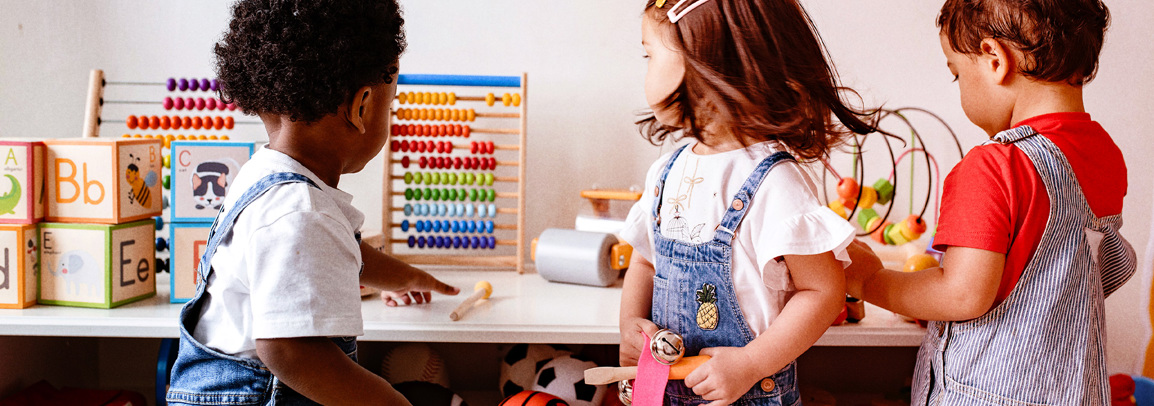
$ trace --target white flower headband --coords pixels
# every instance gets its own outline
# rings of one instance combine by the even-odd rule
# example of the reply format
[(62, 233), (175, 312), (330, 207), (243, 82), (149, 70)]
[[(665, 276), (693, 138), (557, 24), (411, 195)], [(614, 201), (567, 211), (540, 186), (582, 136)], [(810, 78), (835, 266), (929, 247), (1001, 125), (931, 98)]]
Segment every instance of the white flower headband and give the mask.
[[(679, 0), (667, 13), (667, 17), (671, 23), (676, 23), (687, 14), (694, 9), (710, 0), (697, 0), (683, 9), (678, 13), (677, 11), (680, 6), (688, 0)], [(656, 7), (663, 8), (667, 0), (657, 0), (655, 3)]]

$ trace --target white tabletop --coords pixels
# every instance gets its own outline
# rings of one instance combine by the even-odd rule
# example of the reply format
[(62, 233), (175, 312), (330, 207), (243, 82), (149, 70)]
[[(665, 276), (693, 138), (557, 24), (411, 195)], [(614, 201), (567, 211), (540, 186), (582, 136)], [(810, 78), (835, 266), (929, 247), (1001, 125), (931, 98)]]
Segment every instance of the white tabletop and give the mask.
[[(433, 303), (390, 308), (374, 297), (364, 298), (362, 307), (365, 335), (359, 338), (364, 341), (493, 343), (617, 344), (619, 340), (618, 323), (620, 284), (607, 288), (551, 283), (532, 273), (522, 275), (506, 270), (480, 270), (458, 271), (433, 269), (432, 273), (441, 280), (462, 288), (462, 295), (455, 297), (434, 295)], [(23, 310), (0, 309), (0, 335), (107, 337), (178, 337), (177, 320), (181, 305), (168, 303), (168, 273), (158, 276), (158, 292), (156, 297), (112, 309), (90, 309), (39, 305)], [(831, 327), (816, 345), (823, 346), (918, 346), (925, 330), (903, 320), (891, 313), (868, 304), (863, 322)], [(478, 280), (488, 280), (493, 286), (492, 297), (478, 303), (457, 322), (451, 321), (448, 315), (472, 289)]]

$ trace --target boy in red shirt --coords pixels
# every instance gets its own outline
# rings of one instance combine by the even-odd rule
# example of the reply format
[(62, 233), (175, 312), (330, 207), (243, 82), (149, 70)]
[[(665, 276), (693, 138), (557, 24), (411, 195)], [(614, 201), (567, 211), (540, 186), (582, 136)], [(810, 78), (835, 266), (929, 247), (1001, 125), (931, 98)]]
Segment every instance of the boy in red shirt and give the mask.
[(947, 0), (938, 19), (943, 52), (960, 88), (962, 108), (970, 120), (990, 134), (991, 140), (971, 150), (946, 178), (935, 248), (946, 252), (941, 267), (906, 274), (885, 269), (864, 243), (851, 246), (854, 263), (846, 272), (848, 293), (901, 314), (931, 321), (917, 361), (912, 404), (1108, 404), (1110, 399), (1105, 369), (1104, 298), (1121, 286), (1135, 271), (1134, 249), (1118, 232), (1126, 186), (1126, 169), (1121, 152), (1104, 129), (1085, 112), (1081, 87), (1093, 78), (1109, 17), (1106, 7), (1098, 0)]

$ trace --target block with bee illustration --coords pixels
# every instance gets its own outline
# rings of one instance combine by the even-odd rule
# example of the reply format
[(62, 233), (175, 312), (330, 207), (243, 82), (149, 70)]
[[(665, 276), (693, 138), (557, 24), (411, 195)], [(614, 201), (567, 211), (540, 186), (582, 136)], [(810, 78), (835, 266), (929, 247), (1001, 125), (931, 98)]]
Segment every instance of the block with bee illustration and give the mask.
[(155, 220), (150, 219), (116, 225), (60, 223), (41, 223), (39, 230), (41, 250), (40, 254), (41, 266), (38, 303), (43, 304), (82, 307), (110, 308), (154, 296), (156, 292)]
[(45, 146), (43, 142), (35, 140), (2, 139), (0, 143), (0, 156), (3, 160), (3, 165), (0, 165), (0, 223), (15, 224), (32, 224), (40, 221), (44, 218), (45, 200), (45, 174), (44, 170)]
[(25, 308), (35, 304), (37, 299), (37, 289), (39, 266), (39, 237), (37, 233), (37, 226), (33, 224), (24, 225), (0, 225), (0, 308)]
[(170, 162), (171, 172), (170, 196), (171, 220), (175, 222), (185, 222), (212, 221), (222, 205), (226, 192), (240, 168), (251, 156), (254, 150), (254, 143), (223, 141), (173, 141), (171, 145)]
[(117, 224), (158, 216), (162, 213), (161, 177), (163, 167), (161, 145), (160, 139), (112, 139), (88, 138), (46, 140), (47, 151), (45, 163), (47, 176), (47, 221), (54, 222)]

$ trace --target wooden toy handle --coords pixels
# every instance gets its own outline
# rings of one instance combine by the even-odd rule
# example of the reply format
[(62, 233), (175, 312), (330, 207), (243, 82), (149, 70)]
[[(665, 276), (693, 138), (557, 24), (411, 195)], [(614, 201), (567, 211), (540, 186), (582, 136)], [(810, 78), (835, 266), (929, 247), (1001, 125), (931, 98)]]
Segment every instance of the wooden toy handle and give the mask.
[(90, 72), (90, 77), (85, 116), (85, 122), (83, 132), (83, 137), (90, 138), (99, 136), (99, 122), (102, 109), (101, 102), (103, 94), (104, 75), (102, 70), (94, 69)]
[[(635, 379), (637, 374), (637, 367), (599, 367), (588, 369), (584, 371), (585, 383), (592, 385), (598, 385), (611, 383), (626, 380)], [(684, 358), (677, 363), (670, 367), (669, 380), (683, 380), (695, 369), (709, 360), (710, 356), (693, 356)]]
[(453, 321), (458, 321), (465, 312), (476, 302), (482, 299), (488, 298), (492, 292), (492, 287), (487, 281), (480, 281), (475, 286), (475, 291), (450, 313), (450, 319)]

